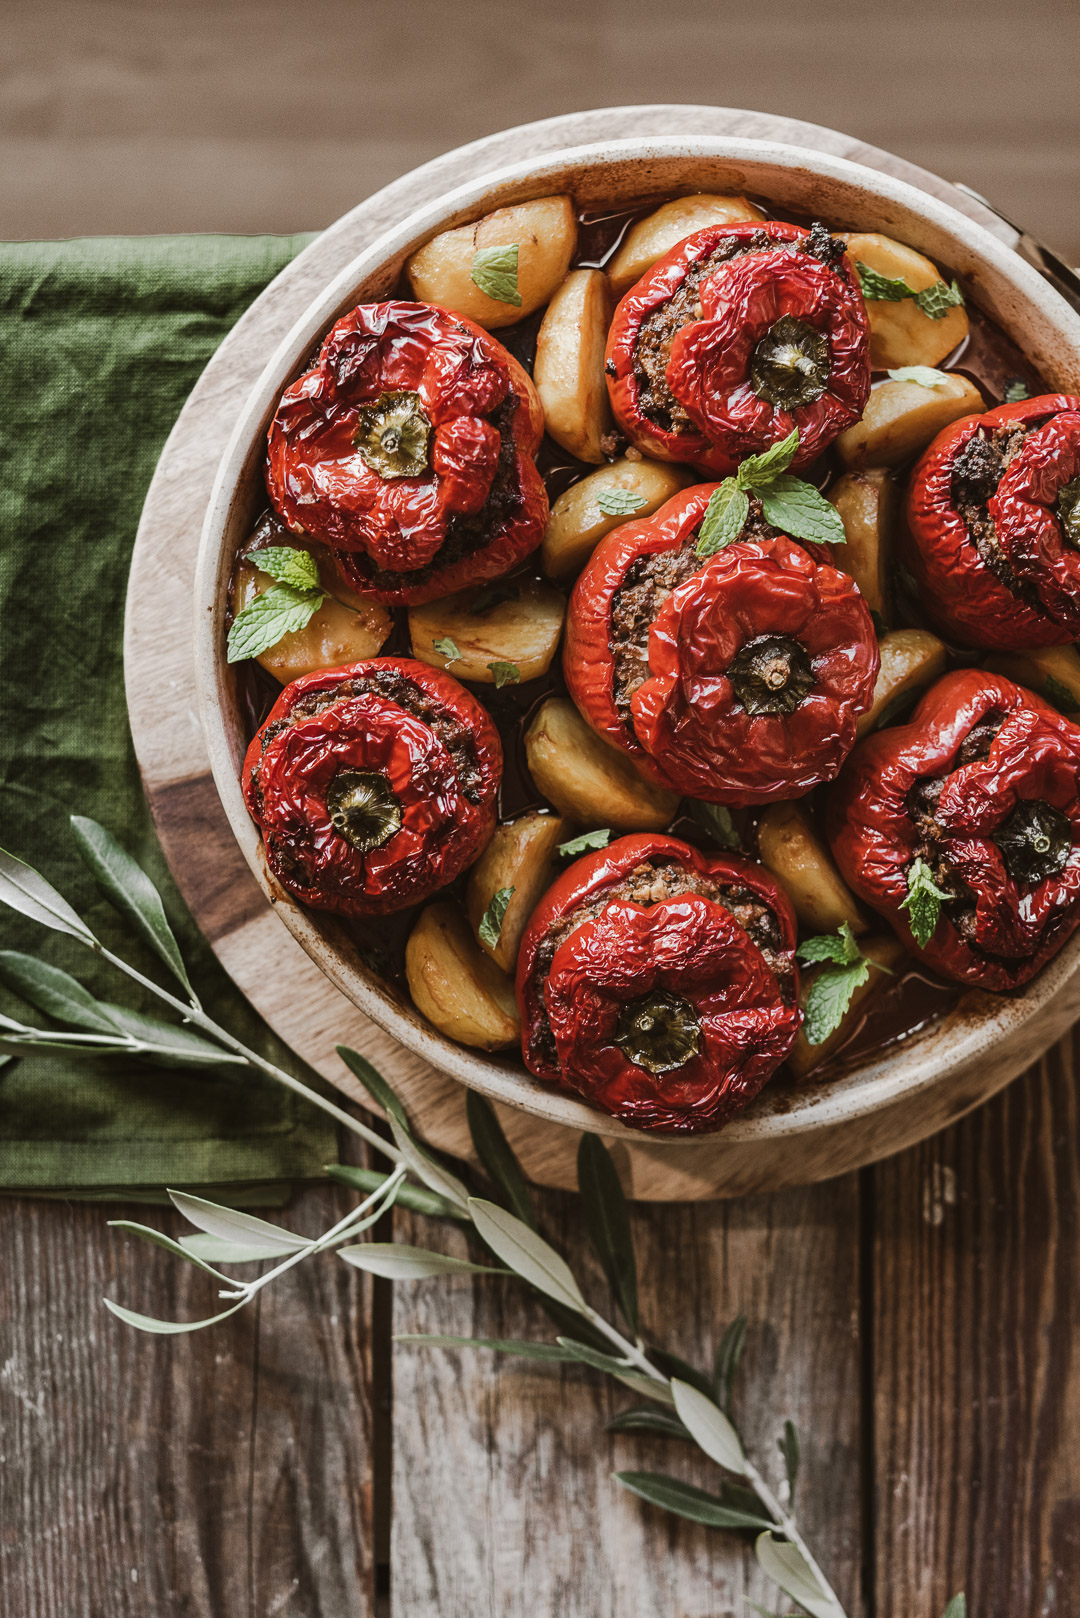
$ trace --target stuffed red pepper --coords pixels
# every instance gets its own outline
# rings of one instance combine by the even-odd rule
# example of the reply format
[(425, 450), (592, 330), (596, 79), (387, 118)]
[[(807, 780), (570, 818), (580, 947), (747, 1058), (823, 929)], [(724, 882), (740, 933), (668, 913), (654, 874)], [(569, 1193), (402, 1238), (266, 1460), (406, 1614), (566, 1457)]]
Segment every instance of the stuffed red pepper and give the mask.
[(916, 465), (908, 500), (909, 545), (907, 559), (928, 616), (947, 638), (964, 645), (1011, 650), (1067, 643), (1080, 637), (1080, 397), (1044, 394), (957, 421), (939, 434)]
[(740, 857), (703, 855), (683, 842), (663, 835), (636, 835), (577, 861), (554, 883), (534, 913), (520, 948), (517, 979), (524, 1061), (537, 1077), (576, 1093), (633, 1127), (686, 1133), (716, 1131), (753, 1098), (789, 1052), (800, 1026), (795, 958), (796, 923), (789, 901), (762, 866)]
[(852, 579), (768, 526), (754, 497), (742, 538), (708, 559), (697, 555), (698, 532), (716, 485), (701, 485), (670, 500), (650, 518), (624, 524), (600, 543), (574, 588), (568, 610), (564, 664), (567, 685), (584, 716), (599, 734), (631, 755), (643, 772), (667, 788), (710, 801), (747, 805), (794, 797), (835, 776), (854, 743), (856, 720), (870, 705), (880, 662), (871, 614)]
[(859, 285), (841, 243), (818, 223), (810, 230), (776, 221), (714, 225), (694, 233), (660, 259), (620, 301), (609, 332), (606, 365), (613, 412), (621, 429), (645, 454), (723, 474), (799, 429), (800, 447), (792, 469), (808, 465), (844, 429), (860, 418), (870, 392), (869, 325)]
[(424, 304), (394, 301), (359, 306), (332, 327), (313, 366), (284, 392), (268, 436), (267, 483), (272, 503), (288, 526), (331, 545), (349, 585), (389, 604), (426, 602), (472, 583), (504, 573), (540, 544), (547, 517), (548, 499), (534, 460), (543, 432), (543, 415), (533, 384), (518, 362), (494, 338), (464, 317)]
[(876, 733), (858, 746), (833, 790), (829, 808), (829, 839), (844, 878), (856, 893), (885, 916), (908, 943), (945, 976), (997, 991), (1025, 984), (1062, 947), (1080, 921), (1080, 729), (1032, 693), (1005, 679), (975, 669), (948, 674), (924, 696), (910, 723)]
[(248, 809), (262, 831), (268, 862), (285, 889), (309, 906), (353, 916), (386, 914), (420, 901), (450, 882), (480, 853), (494, 829), (496, 796), (503, 767), (498, 734), (482, 706), (450, 675), (412, 660), (379, 658), (307, 675), (286, 687), (248, 749), (241, 777)]

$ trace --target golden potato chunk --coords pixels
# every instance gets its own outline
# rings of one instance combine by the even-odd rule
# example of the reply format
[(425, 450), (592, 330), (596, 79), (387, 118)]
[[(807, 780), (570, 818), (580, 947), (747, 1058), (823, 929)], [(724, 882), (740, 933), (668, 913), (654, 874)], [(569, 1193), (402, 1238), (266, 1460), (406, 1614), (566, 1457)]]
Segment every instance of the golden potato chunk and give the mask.
[[(939, 320), (925, 313), (913, 298), (896, 301), (866, 299), (866, 305), (871, 331), (871, 365), (878, 370), (914, 365), (937, 366), (968, 335), (969, 319), (963, 304), (949, 308)], [(904, 281), (915, 292), (922, 292), (936, 283), (947, 284), (932, 262), (914, 249), (879, 233), (850, 233), (840, 237), (847, 242), (850, 257), (887, 278)]]
[[(801, 1080), (829, 1061), (855, 1033), (873, 998), (891, 982), (888, 973), (871, 968), (866, 983), (854, 990), (849, 1007), (837, 1028), (821, 1044), (811, 1045), (802, 1029), (786, 1061), (794, 1077)], [(863, 954), (891, 972), (896, 972), (906, 954), (904, 947), (892, 934), (860, 939), (860, 948)], [(800, 1003), (805, 1006), (811, 985), (823, 967), (812, 967), (801, 972)]]
[(711, 194), (698, 194), (670, 200), (631, 227), (608, 267), (608, 272), (617, 297), (621, 297), (661, 257), (685, 238), (710, 225), (764, 219), (764, 214), (743, 196), (726, 196)]
[(898, 466), (921, 452), (942, 429), (963, 416), (985, 411), (986, 405), (977, 387), (957, 373), (941, 373), (942, 381), (933, 388), (914, 381), (889, 379), (873, 388), (862, 419), (837, 437), (836, 445), (841, 461), (849, 468)]
[(501, 582), (472, 587), (444, 599), (409, 609), (408, 617), (413, 656), (468, 682), (495, 683), (497, 677), (491, 664), (505, 664), (517, 669), (520, 683), (546, 673), (558, 647), (565, 611), (565, 597), (553, 586), (537, 579), (511, 584)]
[(900, 489), (886, 468), (843, 474), (827, 496), (837, 510), (844, 524), (846, 544), (829, 546), (835, 566), (853, 577), (870, 609), (887, 619), (892, 545)]
[[(540, 555), (542, 569), (551, 578), (567, 580), (582, 569), (600, 540), (610, 531), (628, 521), (648, 517), (693, 481), (692, 474), (677, 466), (645, 459), (619, 459), (582, 479), (558, 497), (552, 506)], [(598, 501), (605, 494), (618, 507), (620, 502), (624, 508), (606, 512)]]
[(866, 930), (866, 923), (855, 898), (842, 880), (823, 841), (818, 835), (805, 810), (796, 802), (783, 802), (768, 806), (758, 823), (758, 843), (761, 862), (777, 879), (789, 897), (802, 927), (812, 934), (836, 932), (845, 921), (856, 935)]
[[(501, 208), (475, 222), (439, 234), (413, 254), (406, 264), (406, 273), (415, 298), (459, 313), (492, 330), (514, 324), (546, 303), (566, 276), (577, 240), (577, 225), (572, 198), (562, 194)], [(521, 303), (505, 302), (488, 295), (474, 279), (474, 272), (483, 275), (476, 256), (496, 248), (517, 246), (516, 290)]]
[[(467, 914), (479, 944), (502, 970), (513, 975), (523, 932), (533, 911), (551, 881), (556, 847), (570, 836), (570, 825), (562, 816), (532, 811), (512, 822), (498, 826), (484, 853), (470, 871), (466, 896)], [(496, 895), (508, 889), (512, 890), (503, 916), (497, 944), (491, 945), (480, 936), (481, 923)]]
[(901, 629), (888, 632), (879, 642), (881, 665), (871, 706), (857, 722), (856, 732), (858, 739), (876, 728), (888, 708), (910, 693), (925, 689), (946, 671), (947, 655), (945, 644), (929, 631), (920, 629)]
[(985, 659), (986, 668), (1004, 676), (1040, 695), (1052, 705), (1071, 716), (1080, 710), (1080, 655), (1072, 644), (1017, 652), (995, 653)]
[[(259, 664), (284, 685), (315, 670), (335, 667), (377, 655), (392, 630), (392, 616), (384, 605), (356, 594), (338, 576), (328, 550), (308, 540), (301, 544), (290, 541), (291, 548), (307, 550), (318, 564), (320, 584), (331, 592), (304, 628), (284, 635), (275, 645), (256, 657)], [(249, 552), (239, 560), (230, 584), (230, 605), (235, 616), (274, 584), (273, 578), (258, 569), (258, 550)]]
[(566, 699), (550, 698), (544, 702), (531, 722), (525, 737), (526, 760), (536, 788), (566, 817), (588, 827), (611, 827), (621, 831), (660, 830), (673, 819), (679, 800), (677, 795), (652, 784), (639, 774), (630, 759), (597, 736), (582, 718), (574, 704)]
[(611, 429), (612, 421), (604, 369), (605, 346), (614, 303), (606, 275), (599, 269), (580, 269), (570, 273), (551, 299), (538, 332), (533, 377), (544, 411), (546, 431), (558, 444), (579, 460), (598, 465), (604, 460), (601, 437)]
[(406, 946), (406, 977), (416, 1008), (441, 1032), (460, 1043), (485, 1050), (495, 1050), (514, 1045), (520, 1037), (520, 1023), (511, 981), (479, 946), (459, 907), (443, 900), (427, 907), (417, 920)]

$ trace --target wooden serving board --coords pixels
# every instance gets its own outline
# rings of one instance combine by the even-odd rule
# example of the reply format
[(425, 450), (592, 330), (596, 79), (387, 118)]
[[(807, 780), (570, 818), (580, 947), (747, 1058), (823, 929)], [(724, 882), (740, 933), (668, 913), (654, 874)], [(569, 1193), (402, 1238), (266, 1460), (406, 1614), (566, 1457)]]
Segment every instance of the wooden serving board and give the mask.
[[(193, 574), (204, 514), (219, 459), (245, 397), (275, 345), (329, 280), (393, 222), (449, 189), (509, 162), (585, 143), (641, 135), (734, 135), (806, 145), (882, 170), (945, 200), (1013, 245), (1015, 238), (992, 214), (942, 180), (898, 158), (825, 128), (771, 115), (702, 106), (660, 105), (583, 112), (505, 131), (440, 157), (371, 196), (326, 231), (276, 278), (238, 323), (209, 363), (167, 441), (145, 503), (130, 574), (125, 635), (127, 697), (135, 747), (158, 833), (179, 888), (220, 961), (265, 1019), (290, 1046), (345, 1094), (367, 1106), (367, 1097), (334, 1053), (339, 1042), (363, 1051), (393, 1083), (428, 1141), (458, 1156), (469, 1156), (463, 1087), (393, 1041), (336, 989), (272, 912), (234, 842), (214, 786), (195, 707), (191, 628)], [(645, 1141), (613, 1146), (622, 1177), (632, 1195), (645, 1200), (706, 1200), (764, 1188), (758, 1176), (744, 1181), (708, 1142), (674, 1145)], [(574, 1186), (577, 1136), (553, 1123), (501, 1107), (503, 1123), (530, 1176), (540, 1184)], [(876, 1127), (863, 1128), (857, 1149), (830, 1160), (828, 1144), (818, 1142), (813, 1160), (798, 1142), (779, 1150), (769, 1185), (799, 1183), (873, 1160), (919, 1136), (894, 1137), (887, 1114)], [(998, 1079), (974, 1092), (941, 1096), (921, 1135), (959, 1115), (1012, 1077), (1023, 1063), (1014, 1057)], [(1043, 1043), (1028, 1029), (1033, 1053)]]

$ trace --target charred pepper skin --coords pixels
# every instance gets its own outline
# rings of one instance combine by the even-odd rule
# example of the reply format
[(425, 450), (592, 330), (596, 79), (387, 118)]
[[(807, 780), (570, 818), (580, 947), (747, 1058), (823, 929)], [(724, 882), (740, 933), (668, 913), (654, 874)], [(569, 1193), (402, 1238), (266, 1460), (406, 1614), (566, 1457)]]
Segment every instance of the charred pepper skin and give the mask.
[(421, 901), (447, 884), (478, 856), (494, 830), (496, 797), (503, 769), (500, 737), (482, 706), (450, 675), (409, 659), (377, 658), (307, 675), (286, 687), (248, 749), (241, 775), (246, 804), (263, 835), (268, 863), (281, 884), (305, 905), (350, 916), (384, 915)]
[[(829, 265), (799, 247), (811, 239), (808, 231), (781, 221), (716, 224), (693, 234), (661, 258), (620, 301), (610, 329), (606, 357), (612, 411), (622, 431), (648, 456), (691, 464), (706, 472), (727, 476), (750, 454), (760, 453), (798, 428), (801, 440), (792, 470), (808, 466), (840, 432), (860, 418), (870, 393), (869, 325), (861, 292), (850, 264), (842, 255)], [(666, 384), (690, 422), (679, 431), (649, 413), (637, 351), (647, 322), (678, 293), (697, 265), (730, 239), (742, 249), (765, 237), (769, 244), (718, 263), (700, 279), (698, 313), (673, 336), (665, 370)], [(761, 390), (776, 394), (777, 362), (786, 352), (804, 372), (803, 402), (793, 402), (788, 387), (781, 388), (776, 403)]]
[[(884, 916), (911, 949), (947, 978), (1001, 992), (1023, 986), (1061, 949), (1080, 921), (1080, 729), (1029, 691), (1004, 678), (974, 669), (949, 673), (925, 695), (909, 724), (874, 733), (857, 747), (829, 796), (828, 836), (842, 875), (858, 896)], [(943, 903), (932, 939), (920, 950), (901, 905), (908, 893), (907, 874), (917, 855), (928, 860), (939, 886), (956, 898)], [(1003, 719), (985, 758), (960, 761), (965, 741), (983, 721)], [(942, 783), (933, 813), (938, 827), (929, 840), (912, 815), (913, 793), (929, 781), (931, 800)]]
[[(550, 888), (529, 922), (518, 957), (517, 993), (522, 1019), (524, 1062), (538, 1078), (578, 1095), (632, 1127), (685, 1134), (717, 1131), (752, 1100), (792, 1047), (801, 1021), (795, 960), (796, 922), (789, 901), (762, 866), (734, 856), (706, 856), (678, 840), (658, 834), (623, 837), (604, 850), (576, 861)], [(647, 903), (603, 898), (641, 866), (674, 867), (710, 883), (741, 889), (772, 914), (778, 945), (771, 962), (721, 903), (691, 892)], [(583, 905), (589, 911), (558, 943), (544, 977), (540, 957), (547, 936)], [(786, 980), (782, 988), (774, 962)]]
[[(913, 471), (907, 504), (908, 534), (903, 537), (904, 559), (916, 582), (923, 607), (936, 628), (952, 643), (987, 649), (1014, 650), (1064, 644), (1080, 637), (1080, 550), (1068, 534), (1057, 506), (1062, 490), (1080, 476), (1080, 398), (1064, 395), (1043, 395), (961, 419), (943, 430), (926, 450)], [(954, 480), (959, 459), (976, 438), (1018, 425), (1031, 428), (1019, 452), (984, 501), (999, 556), (997, 575), (988, 564), (957, 504)]]
[[(541, 543), (548, 513), (547, 495), (534, 461), (543, 433), (543, 412), (530, 377), (502, 345), (466, 318), (427, 304), (393, 301), (359, 306), (332, 327), (313, 366), (284, 392), (269, 431), (266, 481), (272, 503), (287, 526), (330, 545), (350, 586), (390, 605), (422, 603), (508, 571)], [(495, 505), (480, 532), (489, 500)], [(491, 418), (502, 415), (502, 433)]]
[[(630, 699), (629, 725), (616, 704), (613, 616), (620, 595), (640, 562), (691, 545), (716, 486), (707, 483), (675, 496), (649, 518), (624, 524), (601, 541), (572, 591), (567, 618), (563, 671), (571, 694), (588, 723), (607, 741), (631, 755), (639, 769), (659, 784), (692, 797), (739, 806), (797, 797), (835, 776), (855, 742), (856, 721), (870, 706), (881, 661), (871, 615), (852, 579), (783, 535), (736, 542), (700, 564), (663, 601), (648, 633), (647, 670)], [(768, 654), (782, 651), (787, 663), (773, 669)], [(770, 670), (778, 682), (774, 693), (766, 682)], [(755, 657), (766, 665), (766, 675), (753, 667)]]

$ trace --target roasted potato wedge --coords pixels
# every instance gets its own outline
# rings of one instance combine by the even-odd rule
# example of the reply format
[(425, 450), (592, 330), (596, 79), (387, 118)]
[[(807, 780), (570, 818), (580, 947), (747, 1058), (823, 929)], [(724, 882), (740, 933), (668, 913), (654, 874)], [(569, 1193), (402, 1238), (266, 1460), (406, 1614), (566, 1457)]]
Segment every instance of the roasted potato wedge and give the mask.
[(451, 902), (441, 901), (428, 906), (418, 918), (406, 946), (406, 977), (416, 1007), (440, 1032), (461, 1043), (484, 1050), (496, 1050), (514, 1045), (520, 1037), (520, 1025), (512, 982), (479, 946), (461, 910)]
[(659, 258), (688, 236), (712, 224), (764, 219), (765, 215), (743, 196), (726, 196), (711, 194), (698, 194), (670, 200), (631, 227), (608, 267), (608, 272), (617, 297), (621, 297)]
[[(409, 609), (408, 617), (413, 656), (431, 666), (447, 670), (459, 679), (481, 683), (495, 683), (491, 663), (507, 663), (517, 668), (522, 682), (546, 673), (558, 647), (565, 611), (565, 597), (553, 586), (537, 579), (522, 582), (471, 587), (450, 597)], [(493, 591), (497, 597), (491, 605), (476, 613), (472, 603), (490, 599)], [(436, 643), (452, 642), (457, 654), (446, 644), (437, 647)]]
[(614, 303), (607, 276), (599, 269), (580, 269), (570, 273), (551, 299), (538, 332), (533, 377), (544, 411), (546, 430), (556, 442), (579, 460), (598, 465), (604, 460), (601, 440), (613, 425), (604, 370), (605, 346)]
[[(561, 816), (532, 811), (511, 822), (497, 827), (483, 854), (470, 871), (466, 895), (467, 915), (479, 945), (502, 970), (513, 976), (523, 932), (532, 913), (551, 880), (556, 846), (570, 836), (570, 824)], [(479, 936), (480, 924), (495, 895), (508, 888), (512, 889), (496, 947), (490, 947)]]
[[(551, 510), (541, 551), (541, 565), (547, 576), (560, 580), (570, 579), (582, 569), (600, 540), (608, 533), (625, 522), (651, 516), (660, 506), (694, 481), (690, 473), (676, 465), (643, 459), (619, 459), (582, 479), (557, 498)], [(606, 491), (619, 492), (642, 502), (629, 511), (610, 513), (602, 509), (597, 500)]]
[(930, 387), (912, 381), (891, 379), (873, 387), (862, 419), (837, 437), (836, 446), (842, 463), (849, 468), (898, 466), (923, 450), (941, 429), (963, 416), (984, 411), (986, 407), (980, 391), (968, 379), (956, 373), (944, 373), (940, 386)]
[(857, 723), (856, 731), (858, 739), (875, 729), (887, 709), (901, 697), (929, 686), (946, 671), (947, 653), (944, 643), (929, 631), (921, 629), (901, 629), (888, 632), (879, 642), (881, 665), (871, 706)]
[[(803, 1079), (830, 1060), (856, 1031), (870, 1001), (891, 981), (886, 972), (871, 970), (866, 983), (854, 991), (849, 1007), (837, 1028), (821, 1044), (811, 1045), (802, 1030), (786, 1061), (795, 1079)], [(860, 948), (865, 955), (894, 973), (905, 958), (905, 949), (897, 938), (892, 934), (860, 939)], [(822, 968), (803, 969), (799, 1001), (804, 1005), (814, 978)]]
[(582, 718), (574, 704), (566, 699), (550, 698), (544, 702), (532, 720), (525, 737), (526, 760), (536, 788), (565, 816), (585, 826), (609, 826), (621, 831), (659, 830), (673, 820), (679, 796), (654, 785), (638, 773), (630, 759), (597, 736)]
[[(866, 299), (866, 305), (871, 331), (871, 365), (878, 370), (914, 365), (936, 366), (957, 347), (969, 331), (969, 319), (964, 305), (955, 305), (936, 320), (927, 315), (913, 299), (897, 301)], [(850, 233), (840, 237), (847, 242), (849, 257), (888, 278), (902, 280), (915, 292), (921, 292), (937, 282), (945, 283), (934, 263), (910, 247), (879, 233)]]
[(853, 577), (870, 609), (887, 620), (891, 556), (900, 489), (885, 467), (870, 470), (845, 473), (830, 491), (828, 497), (837, 510), (844, 524), (846, 544), (829, 546), (835, 566)]
[[(462, 314), (489, 330), (514, 324), (547, 303), (567, 273), (577, 240), (577, 225), (572, 199), (564, 194), (522, 203), (494, 211), (475, 223), (441, 233), (415, 252), (406, 264), (406, 273), (415, 298)], [(485, 293), (472, 279), (476, 254), (482, 250), (517, 245), (517, 288), (521, 304), (503, 303)]]
[[(273, 646), (255, 660), (283, 685), (314, 671), (376, 656), (392, 630), (392, 617), (386, 606), (353, 593), (338, 577), (327, 549), (309, 542), (293, 547), (310, 551), (318, 566), (321, 585), (333, 592), (333, 597), (328, 596), (304, 628), (287, 634)], [(230, 605), (234, 616), (275, 583), (271, 577), (258, 569), (258, 550), (241, 557), (230, 584)]]
[(1053, 705), (1071, 715), (1080, 710), (1080, 656), (1072, 644), (1019, 652), (996, 653), (986, 658), (985, 666), (993, 672), (1000, 673), (1042, 696)]
[(854, 896), (847, 887), (805, 810), (796, 802), (781, 802), (766, 807), (758, 823), (758, 845), (761, 862), (777, 879), (791, 900), (801, 925), (813, 934), (836, 932), (845, 921), (856, 935), (866, 930), (866, 922)]

